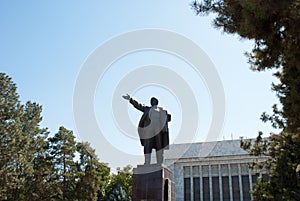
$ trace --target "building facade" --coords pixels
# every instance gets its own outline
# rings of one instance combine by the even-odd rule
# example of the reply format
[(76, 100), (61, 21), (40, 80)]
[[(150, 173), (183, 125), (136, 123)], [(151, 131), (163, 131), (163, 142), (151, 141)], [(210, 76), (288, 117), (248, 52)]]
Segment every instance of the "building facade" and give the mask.
[[(240, 140), (231, 140), (229, 141), (224, 141), (184, 144), (176, 144), (170, 145), (170, 149), (165, 152), (165, 164), (167, 164), (173, 173), (175, 183), (176, 201), (250, 201), (252, 198), (250, 192), (257, 179), (256, 175), (249, 166), (253, 161), (254, 157), (250, 156), (247, 152), (240, 148)], [(258, 158), (258, 160), (265, 160), (265, 158)]]

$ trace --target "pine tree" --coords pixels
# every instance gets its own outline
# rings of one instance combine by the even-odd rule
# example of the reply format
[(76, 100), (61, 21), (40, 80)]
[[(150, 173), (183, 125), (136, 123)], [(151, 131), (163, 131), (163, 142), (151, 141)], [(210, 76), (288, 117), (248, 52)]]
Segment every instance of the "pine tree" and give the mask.
[(216, 17), (214, 23), (217, 28), (221, 28), (224, 32), (232, 34), (237, 34), (242, 38), (249, 39), (254, 41), (254, 47), (251, 52), (247, 54), (252, 69), (256, 71), (272, 70), (274, 74), (279, 80), (279, 84), (272, 84), (272, 90), (276, 93), (281, 105), (273, 105), (273, 114), (269, 114), (263, 113), (261, 119), (265, 122), (270, 121), (273, 127), (283, 130), (279, 135), (272, 135), (267, 139), (262, 138), (261, 132), (255, 141), (242, 141), (242, 147), (248, 150), (250, 154), (257, 156), (262, 155), (266, 155), (270, 158), (263, 164), (257, 161), (253, 165), (258, 171), (264, 169), (268, 171), (269, 176), (268, 180), (259, 179), (258, 183), (255, 187), (253, 193), (255, 200), (300, 200), (300, 185), (295, 172), (297, 165), (300, 164), (300, 158), (299, 154), (300, 148), (300, 64), (300, 0), (288, 0), (284, 1), (276, 0), (272, 1), (256, 0), (219, 0), (215, 1), (209, 0), (195, 1), (192, 5), (197, 14), (202, 14), (215, 13)]
[(23, 140), (20, 136), (20, 119), (22, 115), (22, 107), (19, 101), (19, 96), (16, 91), (16, 86), (8, 76), (2, 73), (0, 75), (0, 132), (1, 136), (0, 141), (0, 183), (1, 189), (0, 200), (5, 200), (11, 198), (13, 192), (20, 187), (21, 182), (17, 177), (18, 162), (21, 157), (19, 154), (23, 148), (19, 146)]
[(94, 150), (90, 146), (87, 142), (82, 143), (77, 143), (77, 150), (80, 159), (77, 163), (79, 178), (75, 191), (76, 197), (79, 201), (86, 201), (84, 200), (96, 201), (98, 198), (98, 193), (103, 194), (106, 187), (108, 183), (110, 174), (110, 168), (105, 164), (99, 162), (96, 155)]
[[(37, 201), (42, 200), (46, 201), (63, 200), (96, 200), (105, 195), (107, 186), (110, 179), (110, 168), (105, 164), (99, 162), (95, 153), (88, 143), (76, 143), (73, 132), (61, 126), (58, 132), (52, 137), (48, 138), (49, 132), (45, 129), (40, 127), (42, 107), (36, 103), (28, 101), (25, 105), (20, 103), (16, 85), (11, 78), (3, 73), (0, 73), (0, 200)], [(77, 153), (78, 157), (75, 157)]]
[[(46, 200), (51, 193), (48, 191), (51, 189), (48, 181), (50, 177), (52, 169), (51, 168), (51, 161), (49, 156), (47, 150), (49, 146), (47, 139), (49, 132), (45, 129), (40, 129), (38, 125), (41, 120), (42, 120), (41, 115), (41, 107), (36, 107), (36, 104), (28, 102), (26, 109), (31, 113), (35, 113), (35, 116), (27, 115), (26, 117), (30, 123), (23, 128), (30, 137), (31, 141), (26, 154), (32, 156), (31, 162), (31, 166), (33, 169), (32, 174), (27, 177), (25, 192), (25, 200), (31, 201)], [(25, 118), (23, 122), (27, 122)]]
[(12, 79), (3, 73), (0, 73), (0, 136), (1, 134), (0, 143), (0, 184), (1, 188), (0, 193), (0, 200), (25, 200), (28, 195), (28, 189), (27, 182), (32, 175), (34, 171), (32, 164), (34, 159), (36, 140), (40, 135), (42, 136), (47, 134), (46, 129), (40, 129), (39, 124), (41, 120), (41, 106), (35, 103), (27, 102), (24, 106), (20, 103), (16, 85), (13, 83)]
[(24, 200), (27, 195), (27, 187), (26, 182), (33, 172), (32, 164), (34, 157), (35, 150), (33, 147), (35, 144), (35, 140), (38, 135), (46, 133), (46, 129), (40, 129), (39, 124), (41, 120), (41, 107), (35, 103), (27, 102), (25, 106), (20, 103), (18, 95), (16, 91), (17, 87), (7, 75), (1, 73), (0, 76), (1, 80), (0, 99), (1, 103), (0, 116), (1, 122), (0, 129), (1, 139), (0, 144), (1, 158), (0, 162), (1, 166), (0, 175), (1, 187), (1, 192), (0, 196), (1, 200)]
[(45, 190), (47, 186), (45, 181), (47, 173), (49, 176), (50, 172), (47, 168), (51, 164), (49, 160), (47, 166), (43, 166), (40, 164), (45, 163), (46, 157), (45, 149), (48, 144), (46, 138), (48, 137), (48, 133), (47, 129), (42, 129), (39, 124), (42, 120), (41, 114), (42, 110), (42, 107), (35, 103), (28, 101), (24, 108), (24, 113), (21, 119), (21, 123), (22, 125), (21, 130), (24, 135), (29, 139), (26, 144), (23, 144), (24, 149), (25, 148), (23, 153), (26, 159), (27, 163), (29, 163), (31, 171), (26, 174), (26, 178), (24, 188), (22, 194), (24, 200), (41, 200), (42, 197), (45, 196)]
[(76, 145), (75, 138), (73, 132), (63, 127), (60, 127), (58, 133), (55, 134), (54, 137), (49, 138), (50, 148), (49, 146), (50, 155), (53, 166), (53, 171), (50, 176), (50, 180), (53, 194), (48, 197), (54, 198), (57, 200), (63, 200), (65, 201), (70, 200), (74, 200), (74, 192), (76, 185), (76, 181), (78, 178), (77, 174), (77, 170), (75, 162), (75, 157)]

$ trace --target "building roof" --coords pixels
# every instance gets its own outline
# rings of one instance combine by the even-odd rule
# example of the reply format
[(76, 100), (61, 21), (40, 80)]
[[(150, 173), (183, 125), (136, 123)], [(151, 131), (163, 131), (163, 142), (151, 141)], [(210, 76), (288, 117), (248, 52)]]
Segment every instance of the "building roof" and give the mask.
[(166, 150), (164, 155), (165, 159), (169, 159), (190, 158), (194, 158), (215, 157), (222, 156), (239, 155), (243, 155), (248, 154), (247, 152), (240, 147), (240, 140), (227, 140), (225, 141), (203, 142), (195, 143), (175, 144), (171, 144), (169, 148), (169, 150)]

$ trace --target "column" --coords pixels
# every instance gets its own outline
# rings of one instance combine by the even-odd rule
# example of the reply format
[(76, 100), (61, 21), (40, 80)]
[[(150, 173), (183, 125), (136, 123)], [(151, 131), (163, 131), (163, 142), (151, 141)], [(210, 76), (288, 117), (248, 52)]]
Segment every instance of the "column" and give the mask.
[(208, 166), (209, 172), (209, 182), (210, 196), (210, 201), (214, 200), (213, 199), (213, 196), (212, 183), (211, 166), (211, 165)]
[(240, 162), (238, 165), (238, 170), (239, 184), (239, 189), (240, 197), (240, 201), (243, 201), (243, 191), (242, 182), (241, 169)]
[(200, 178), (200, 200), (203, 201), (203, 182), (202, 178), (203, 176), (202, 171), (202, 167), (200, 164), (199, 168)]
[(190, 168), (190, 186), (191, 188), (190, 189), (191, 201), (194, 201), (194, 194), (193, 179), (193, 170), (192, 166), (188, 167)]
[(230, 164), (228, 164), (228, 170), (229, 184), (230, 199), (232, 201), (233, 201), (233, 198), (232, 185), (231, 170)]
[(174, 164), (174, 182), (176, 183), (175, 187), (176, 197), (177, 200), (184, 200), (184, 169), (181, 163), (180, 165), (178, 164)]
[[(248, 169), (249, 175), (249, 179), (250, 191), (254, 190), (253, 189), (252, 173), (252, 172), (251, 168)], [(252, 193), (250, 194), (251, 200), (253, 200), (253, 196)]]
[(221, 166), (222, 165), (218, 164), (218, 168), (219, 182), (220, 196), (220, 201), (223, 201), (223, 196), (222, 183), (222, 179)]

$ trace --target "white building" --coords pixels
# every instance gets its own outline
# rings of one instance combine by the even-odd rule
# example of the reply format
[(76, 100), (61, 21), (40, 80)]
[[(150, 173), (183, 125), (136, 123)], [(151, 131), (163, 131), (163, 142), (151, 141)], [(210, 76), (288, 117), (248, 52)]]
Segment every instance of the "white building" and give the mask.
[[(256, 181), (257, 177), (249, 167), (254, 158), (247, 153), (247, 152), (240, 148), (240, 140), (232, 140), (228, 141), (208, 142), (203, 143), (181, 144), (176, 144), (170, 145), (170, 149), (165, 151), (165, 163), (168, 164), (173, 173), (175, 185), (176, 199), (178, 201), (248, 201), (252, 198), (250, 194), (253, 185)], [(264, 160), (264, 158), (259, 158), (259, 160)]]

